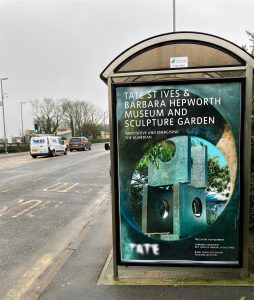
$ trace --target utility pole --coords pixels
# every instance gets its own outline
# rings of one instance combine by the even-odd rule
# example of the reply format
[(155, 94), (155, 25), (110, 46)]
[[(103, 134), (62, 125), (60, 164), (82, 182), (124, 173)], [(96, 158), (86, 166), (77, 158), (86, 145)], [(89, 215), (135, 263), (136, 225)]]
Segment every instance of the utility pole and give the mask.
[(2, 107), (3, 117), (3, 121), (4, 137), (4, 151), (7, 155), (8, 151), (7, 146), (6, 134), (5, 119), (4, 103), (4, 96), (3, 89), (3, 85), (2, 81), (4, 80), (8, 80), (8, 78), (0, 78), (1, 86), (1, 93)]
[(173, 32), (177, 31), (176, 30), (176, 9), (175, 0), (173, 0)]
[(104, 116), (103, 125), (104, 129), (103, 127), (104, 133), (104, 137), (105, 139), (106, 131), (106, 112), (104, 112)]
[(20, 103), (21, 107), (21, 136), (22, 134), (21, 141), (24, 142), (25, 142), (24, 134), (23, 127), (23, 116), (22, 105), (27, 103), (25, 101), (21, 101)]

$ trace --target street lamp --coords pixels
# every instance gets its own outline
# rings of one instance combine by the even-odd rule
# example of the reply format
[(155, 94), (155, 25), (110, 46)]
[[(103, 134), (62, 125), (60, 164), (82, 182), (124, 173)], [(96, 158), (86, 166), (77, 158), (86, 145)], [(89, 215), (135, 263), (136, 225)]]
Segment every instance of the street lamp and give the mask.
[(27, 103), (24, 101), (20, 101), (21, 109), (21, 135), (22, 133), (21, 141), (24, 142), (25, 142), (24, 134), (23, 129), (23, 116), (22, 105)]
[(173, 32), (177, 31), (176, 30), (176, 5), (175, 0), (173, 0)]
[(4, 149), (5, 153), (8, 153), (7, 149), (6, 136), (5, 118), (4, 105), (4, 99), (3, 86), (2, 81), (4, 80), (8, 80), (8, 78), (0, 78), (1, 86), (1, 93), (2, 105), (3, 119), (4, 135)]

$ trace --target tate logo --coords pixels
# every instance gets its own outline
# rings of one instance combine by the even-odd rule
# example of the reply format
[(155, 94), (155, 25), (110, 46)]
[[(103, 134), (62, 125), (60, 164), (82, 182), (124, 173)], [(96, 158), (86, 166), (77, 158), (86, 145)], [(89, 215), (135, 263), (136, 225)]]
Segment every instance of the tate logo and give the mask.
[(159, 244), (147, 244), (149, 243), (142, 244), (138, 244), (130, 243), (129, 246), (131, 249), (132, 250), (139, 254), (143, 255), (152, 254), (158, 256), (159, 254)]

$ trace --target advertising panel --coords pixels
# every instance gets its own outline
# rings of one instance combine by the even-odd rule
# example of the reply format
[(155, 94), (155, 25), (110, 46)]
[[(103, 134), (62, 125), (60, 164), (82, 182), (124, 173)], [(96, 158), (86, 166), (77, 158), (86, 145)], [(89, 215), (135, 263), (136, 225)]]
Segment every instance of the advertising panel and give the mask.
[(201, 81), (117, 84), (113, 85), (114, 133), (117, 143), (115, 162), (116, 189), (117, 255), (118, 264), (129, 265), (214, 266), (233, 267), (240, 267), (242, 263), (241, 216), (243, 201), (241, 186), (241, 119), (243, 91), (243, 80), (205, 80)]

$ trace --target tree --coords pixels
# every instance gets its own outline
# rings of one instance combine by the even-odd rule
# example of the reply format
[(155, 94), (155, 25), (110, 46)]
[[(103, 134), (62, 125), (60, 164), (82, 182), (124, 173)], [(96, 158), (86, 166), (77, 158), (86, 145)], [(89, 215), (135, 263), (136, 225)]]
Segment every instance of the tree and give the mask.
[(36, 123), (43, 133), (48, 133), (50, 134), (55, 133), (60, 126), (71, 129), (72, 136), (81, 136), (85, 135), (89, 137), (94, 138), (100, 136), (102, 128), (103, 122), (103, 116), (101, 111), (97, 107), (90, 103), (86, 101), (81, 101), (79, 100), (73, 101), (67, 98), (64, 98), (60, 100), (56, 100), (49, 98), (45, 98), (42, 100), (37, 99), (32, 101), (31, 102), (33, 112), (34, 122)]
[(62, 100), (57, 100), (57, 101), (50, 98), (45, 98), (42, 100), (36, 99), (32, 101), (31, 102), (33, 115), (35, 124), (38, 124), (38, 127), (45, 133), (54, 134), (57, 130), (63, 120), (64, 112), (62, 104)]
[(176, 148), (175, 144), (169, 141), (164, 141), (160, 143), (159, 143), (150, 149), (143, 157), (140, 161), (138, 165), (137, 169), (147, 168), (148, 167), (148, 163), (150, 162), (158, 168), (159, 168), (159, 160), (164, 161), (162, 162), (170, 161), (174, 155), (176, 150)]
[(84, 124), (82, 128), (82, 132), (85, 136), (90, 137), (94, 139), (100, 136), (101, 136), (101, 134), (102, 126), (100, 124), (88, 123), (89, 124)]
[(220, 166), (218, 160), (219, 159), (215, 156), (208, 158), (208, 186), (207, 190), (208, 192), (210, 191), (218, 193), (223, 195), (227, 197), (229, 196), (229, 190), (230, 174), (228, 166)]
[(248, 47), (249, 46), (245, 45), (242, 47), (247, 51), (253, 56), (254, 56), (254, 33), (250, 32), (251, 31), (246, 31), (247, 35), (249, 36), (249, 40), (252, 44), (252, 45)]
[(84, 134), (89, 137), (94, 138), (95, 138), (101, 135), (101, 131), (103, 127), (103, 121), (104, 121), (102, 113), (96, 106), (92, 104), (88, 104), (87, 111), (87, 116), (86, 120), (83, 124), (82, 129), (83, 134)]
[(68, 108), (66, 111), (67, 120), (69, 120), (69, 124), (72, 125), (73, 131), (72, 129), (72, 134), (74, 137), (74, 131), (76, 136), (80, 136), (85, 135), (89, 137), (95, 138), (100, 135), (100, 132), (102, 128), (102, 124), (103, 120), (102, 118), (102, 114), (99, 109), (92, 104), (86, 101), (75, 101), (73, 102), (67, 102), (66, 104)]
[[(207, 192), (214, 192), (222, 195), (227, 197), (229, 195), (229, 191), (230, 187), (229, 188), (230, 178), (230, 174), (229, 170), (228, 165), (222, 166), (220, 166), (219, 161), (217, 156), (209, 156), (208, 154), (208, 183)], [(192, 147), (200, 146), (201, 147), (205, 147), (205, 143), (201, 141), (196, 139), (192, 139)]]
[(76, 136), (80, 136), (84, 135), (82, 131), (82, 128), (85, 123), (87, 123), (88, 119), (89, 104), (85, 101), (75, 101), (73, 104), (74, 113), (75, 131)]
[(74, 121), (74, 110), (73, 103), (70, 99), (66, 98), (64, 98), (62, 102), (63, 112), (64, 110), (63, 123), (65, 124), (66, 128), (70, 128), (72, 136), (76, 135), (75, 134)]

